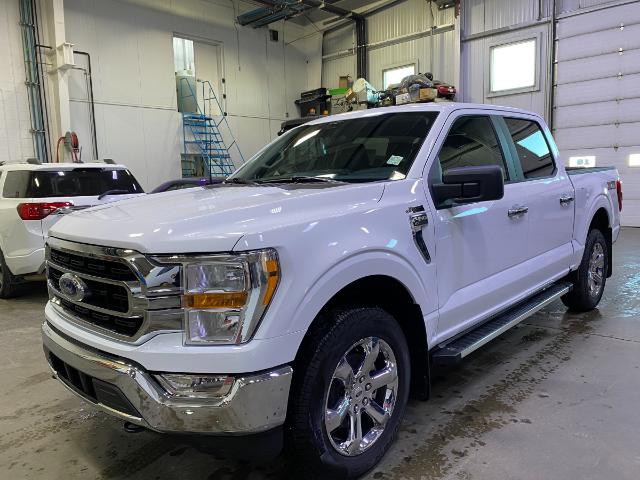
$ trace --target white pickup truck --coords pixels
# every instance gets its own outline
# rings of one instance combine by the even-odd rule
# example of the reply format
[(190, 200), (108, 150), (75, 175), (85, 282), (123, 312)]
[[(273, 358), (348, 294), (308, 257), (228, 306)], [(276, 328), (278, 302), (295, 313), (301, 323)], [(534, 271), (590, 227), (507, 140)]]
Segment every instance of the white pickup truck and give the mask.
[(312, 472), (324, 472), (332, 478), (353, 478), (372, 468), (389, 448), (399, 427), (410, 393), (423, 399), (429, 396), (430, 367), (458, 361), (558, 297), (573, 311), (596, 308), (611, 270), (611, 248), (618, 235), (622, 195), (617, 170), (608, 168), (566, 171), (548, 127), (537, 114), (494, 106), (450, 103), (409, 105), (332, 116), (295, 128), (264, 148), (223, 184), (131, 199), (67, 215), (51, 229), (47, 247), (49, 298), (42, 336), (46, 357), (55, 375), (74, 393), (124, 421), (160, 432), (234, 437), (281, 439)]

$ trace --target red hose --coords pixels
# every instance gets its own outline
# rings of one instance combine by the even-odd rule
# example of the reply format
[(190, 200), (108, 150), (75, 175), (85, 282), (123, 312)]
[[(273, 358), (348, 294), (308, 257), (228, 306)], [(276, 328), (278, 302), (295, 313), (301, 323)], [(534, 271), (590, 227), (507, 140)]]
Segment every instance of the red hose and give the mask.
[(63, 136), (58, 139), (56, 146), (56, 163), (59, 163), (59, 146), (61, 142), (62, 141), (66, 138)]

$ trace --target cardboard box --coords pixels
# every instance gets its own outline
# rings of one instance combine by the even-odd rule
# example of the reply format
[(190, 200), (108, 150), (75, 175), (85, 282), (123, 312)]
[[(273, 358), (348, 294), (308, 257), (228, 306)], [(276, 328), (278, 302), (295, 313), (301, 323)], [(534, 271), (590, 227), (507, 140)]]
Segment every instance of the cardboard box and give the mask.
[(423, 102), (429, 102), (434, 101), (437, 96), (437, 89), (433, 88), (421, 88), (419, 91), (419, 97), (418, 101)]
[(351, 87), (353, 82), (352, 81), (350, 76), (340, 76), (339, 79), (339, 88), (349, 88)]
[(411, 98), (409, 93), (402, 93), (404, 94), (400, 94), (395, 97), (395, 101), (396, 105), (400, 105), (404, 104), (411, 103)]

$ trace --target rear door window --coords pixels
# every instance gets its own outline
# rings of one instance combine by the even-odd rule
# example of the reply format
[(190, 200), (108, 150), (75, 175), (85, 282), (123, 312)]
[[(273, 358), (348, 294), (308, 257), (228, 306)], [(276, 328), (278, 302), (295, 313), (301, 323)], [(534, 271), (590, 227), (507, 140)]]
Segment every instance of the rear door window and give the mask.
[(19, 171), (8, 172), (3, 191), (4, 196), (8, 198), (35, 198), (58, 197), (97, 196), (110, 190), (114, 194), (124, 194), (143, 193), (142, 189), (131, 173), (126, 169), (77, 168), (70, 170), (53, 170)]
[(534, 121), (523, 119), (505, 117), (504, 119), (513, 141), (522, 170), (525, 179), (533, 179), (554, 176), (556, 169), (554, 160), (548, 143), (540, 126)]

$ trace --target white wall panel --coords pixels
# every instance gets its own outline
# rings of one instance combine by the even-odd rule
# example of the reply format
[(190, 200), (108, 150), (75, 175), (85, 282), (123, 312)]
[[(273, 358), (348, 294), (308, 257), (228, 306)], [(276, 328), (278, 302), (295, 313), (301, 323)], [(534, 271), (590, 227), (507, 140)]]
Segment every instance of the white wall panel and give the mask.
[[(270, 42), (267, 29), (234, 26), (236, 12), (231, 3), (195, 0), (170, 1), (132, 0), (125, 2), (113, 0), (65, 0), (67, 38), (78, 49), (92, 54), (94, 97), (96, 102), (97, 130), (100, 158), (110, 157), (131, 167), (138, 175), (145, 188), (153, 187), (160, 181), (179, 176), (182, 135), (176, 101), (172, 40), (174, 34), (221, 45), (222, 50), (227, 112), (236, 137), (245, 157), (249, 157), (275, 134), (281, 122), (298, 114), (294, 102), (302, 91), (319, 86), (321, 72), (320, 67), (321, 36), (297, 25), (279, 22), (270, 26), (281, 32), (280, 42)], [(86, 131), (90, 116), (85, 107), (86, 93), (81, 76), (74, 73), (71, 85), (71, 97), (76, 104), (72, 108), (72, 127), (80, 132)], [(90, 136), (83, 133), (81, 139), (86, 154), (90, 154)], [(254, 4), (238, 4), (240, 11), (255, 8)], [(145, 167), (153, 171), (142, 174)]]
[[(431, 23), (431, 18), (429, 12), (429, 3), (421, 0), (408, 0), (392, 8), (389, 8), (369, 17), (368, 18), (368, 36), (369, 42), (373, 43), (386, 40), (408, 34), (429, 30)], [(434, 11), (438, 10), (434, 6)]]
[[(547, 108), (546, 86), (548, 77), (548, 37), (549, 33), (547, 24), (513, 32), (490, 36), (463, 42), (461, 58), (462, 95), (463, 101), (482, 103), (487, 103), (522, 108), (533, 111), (545, 116)], [(519, 41), (530, 38), (537, 38), (539, 42), (540, 54), (537, 69), (539, 88), (531, 92), (515, 94), (490, 94), (490, 88), (488, 71), (490, 67), (490, 49), (492, 45), (503, 43)]]
[(323, 55), (331, 53), (341, 52), (355, 47), (355, 35), (353, 26), (350, 24), (346, 26), (326, 33), (323, 38)]
[(322, 71), (322, 86), (329, 88), (337, 88), (338, 86), (339, 76), (350, 75), (354, 80), (356, 76), (356, 55), (348, 55), (341, 57), (324, 61)]
[[(538, 19), (538, 1), (526, 0), (463, 0), (461, 7), (463, 18), (463, 32), (465, 36), (476, 34), (491, 30), (534, 21)], [(543, 5), (543, 14), (547, 8)], [(543, 0), (543, 3), (548, 0)]]
[(27, 92), (24, 83), (25, 79), (21, 33), (19, 22), (19, 16), (18, 1), (0, 1), (0, 59), (2, 59), (2, 66), (0, 70), (0, 162), (18, 162), (34, 156), (33, 141), (30, 131), (31, 125)]

